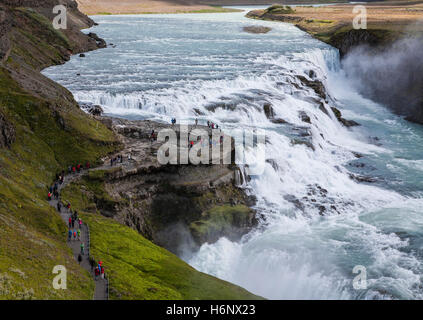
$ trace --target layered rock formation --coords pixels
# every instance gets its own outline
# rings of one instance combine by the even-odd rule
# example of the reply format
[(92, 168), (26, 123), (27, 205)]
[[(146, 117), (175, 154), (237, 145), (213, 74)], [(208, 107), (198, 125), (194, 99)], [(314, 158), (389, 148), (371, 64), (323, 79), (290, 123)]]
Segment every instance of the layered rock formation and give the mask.
[[(151, 141), (151, 131), (174, 130), (178, 137), (177, 153), (188, 151), (188, 141), (180, 141), (180, 127), (148, 121), (130, 121), (106, 117), (100, 119), (119, 134), (125, 148), (110, 158), (122, 155), (123, 162), (111, 167), (109, 158), (104, 159), (106, 166), (84, 178), (87, 185), (93, 183), (101, 185), (102, 192), (87, 191), (87, 195), (95, 205), (90, 210), (98, 210), (103, 214), (137, 230), (146, 237), (176, 253), (180, 253), (180, 249), (193, 249), (205, 242), (213, 242), (224, 236), (235, 241), (257, 224), (254, 210), (249, 208), (255, 203), (254, 197), (248, 196), (243, 189), (237, 188), (238, 167), (233, 164), (159, 164), (157, 154), (163, 142)], [(203, 129), (212, 137), (212, 130), (198, 125), (197, 129)], [(233, 140), (229, 153), (235, 152)], [(193, 130), (194, 126), (189, 126), (189, 131)]]

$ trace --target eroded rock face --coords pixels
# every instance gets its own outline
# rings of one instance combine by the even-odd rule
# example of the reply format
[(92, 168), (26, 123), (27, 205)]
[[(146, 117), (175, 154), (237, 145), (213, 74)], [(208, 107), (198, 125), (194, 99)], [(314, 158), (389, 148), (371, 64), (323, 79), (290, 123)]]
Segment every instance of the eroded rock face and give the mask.
[(303, 76), (299, 75), (296, 77), (305, 85), (310, 88), (320, 97), (324, 100), (327, 100), (327, 96), (325, 87), (323, 83), (319, 80), (310, 80)]
[[(234, 164), (198, 165), (187, 164), (161, 165), (157, 160), (157, 152), (162, 143), (150, 140), (152, 130), (171, 129), (179, 130), (178, 126), (172, 126), (151, 121), (130, 121), (103, 117), (103, 121), (112, 121), (112, 127), (121, 137), (125, 147), (121, 154), (124, 160), (122, 165), (112, 167), (103, 175), (89, 178), (103, 183), (106, 194), (90, 195), (101, 213), (135, 229), (149, 239), (175, 253), (180, 253), (181, 248), (195, 248), (206, 242), (213, 243), (223, 236), (236, 241), (257, 224), (256, 212), (249, 208), (255, 204), (255, 199), (236, 186), (235, 174), (238, 169)], [(178, 148), (185, 147), (184, 142), (178, 142)], [(199, 126), (197, 128), (208, 129), (207, 127)], [(129, 153), (131, 160), (127, 160)]]
[(15, 130), (12, 124), (7, 121), (7, 120), (1, 112), (0, 114), (0, 148), (2, 148), (6, 147), (10, 148), (13, 143), (15, 140)]

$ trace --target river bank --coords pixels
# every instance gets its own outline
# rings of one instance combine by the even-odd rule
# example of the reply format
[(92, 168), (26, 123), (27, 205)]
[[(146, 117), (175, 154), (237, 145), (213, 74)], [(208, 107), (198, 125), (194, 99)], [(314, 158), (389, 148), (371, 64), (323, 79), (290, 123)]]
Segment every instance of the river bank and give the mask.
[(422, 26), (419, 23), (422, 17), (423, 9), (423, 2), (400, 2), (404, 5), (399, 7), (398, 2), (388, 2), (368, 3), (365, 4), (367, 12), (367, 28), (355, 30), (352, 25), (354, 18), (357, 14), (352, 13), (355, 5), (351, 4), (341, 4), (329, 6), (314, 7), (308, 6), (300, 6), (286, 10), (280, 11), (278, 6), (272, 7), (262, 10), (255, 10), (248, 12), (246, 16), (249, 18), (291, 23), (316, 38), (340, 50), (341, 57), (345, 56), (351, 49), (358, 45), (367, 44), (373, 46), (386, 46), (401, 38), (408, 36), (418, 36), (423, 34)]

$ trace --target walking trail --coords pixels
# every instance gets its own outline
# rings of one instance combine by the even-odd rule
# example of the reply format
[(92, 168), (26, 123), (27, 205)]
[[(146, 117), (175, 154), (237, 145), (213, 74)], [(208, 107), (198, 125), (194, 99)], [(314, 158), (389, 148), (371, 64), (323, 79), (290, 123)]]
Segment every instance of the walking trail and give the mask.
[[(72, 249), (75, 260), (78, 260), (78, 256), (81, 252), (81, 242), (85, 243), (84, 244), (84, 255), (82, 255), (82, 260), (80, 265), (88, 271), (95, 278), (94, 269), (92, 269), (89, 259), (90, 251), (90, 247), (89, 238), (90, 240), (89, 230), (88, 226), (83, 222), (81, 229), (81, 240), (73, 240), (67, 241), (69, 247)], [(93, 300), (108, 300), (108, 280), (100, 277), (95, 281), (95, 290)], [(82, 168), (80, 173), (70, 174), (66, 175), (63, 183), (58, 185), (59, 196), (59, 200), (53, 199), (48, 203), (52, 206), (57, 210), (57, 205), (60, 200), (60, 191), (70, 183), (75, 180), (81, 177), (87, 170), (82, 170)], [(70, 210), (66, 208), (63, 202), (60, 212), (60, 216), (67, 226), (69, 221), (70, 214)], [(79, 228), (77, 221), (75, 221), (75, 231)], [(68, 235), (66, 232), (66, 239)]]

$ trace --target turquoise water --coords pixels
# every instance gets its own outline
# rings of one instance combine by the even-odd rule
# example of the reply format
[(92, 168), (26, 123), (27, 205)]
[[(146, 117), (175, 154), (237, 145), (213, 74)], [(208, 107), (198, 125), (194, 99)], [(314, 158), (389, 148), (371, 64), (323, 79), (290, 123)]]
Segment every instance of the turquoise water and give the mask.
[[(43, 73), (71, 90), (78, 102), (101, 104), (107, 114), (134, 119), (152, 119), (168, 121), (174, 116), (181, 122), (191, 122), (197, 117), (203, 122), (212, 119), (225, 130), (239, 127), (265, 129), (267, 137), (265, 155), (268, 160), (263, 174), (255, 176), (244, 188), (259, 199), (256, 207), (261, 217), (260, 226), (236, 243), (223, 238), (216, 243), (203, 245), (197, 252), (187, 252), (181, 248), (181, 257), (199, 270), (238, 284), (255, 293), (273, 299), (421, 299), (423, 228), (423, 126), (410, 123), (391, 113), (387, 108), (359, 95), (344, 76), (336, 50), (314, 39), (291, 25), (245, 19), (243, 12), (222, 14), (153, 15), (135, 16), (98, 16), (94, 18), (100, 25), (89, 30), (97, 33), (115, 46), (88, 53), (86, 59), (75, 56), (65, 65), (49, 68)], [(318, 107), (320, 98), (297, 79), (298, 74), (307, 77), (311, 69), (324, 84), (330, 96), (325, 107), (335, 106), (341, 110), (345, 118), (357, 120), (362, 126), (347, 129), (339, 124), (332, 113), (324, 114)], [(367, 268), (367, 288), (356, 290), (353, 286), (353, 268), (359, 264)], [(286, 120), (290, 125), (274, 124), (267, 119), (262, 109), (265, 103), (271, 104), (277, 117)], [(273, 28), (268, 34), (248, 34), (241, 29), (248, 25), (265, 25)], [(315, 149), (290, 143), (293, 137), (308, 139)], [(350, 174), (362, 175), (372, 179), (371, 183), (353, 181)], [(302, 122), (299, 113), (304, 111), (311, 119), (311, 124)], [(319, 214), (321, 206), (325, 208), (323, 216)]]

